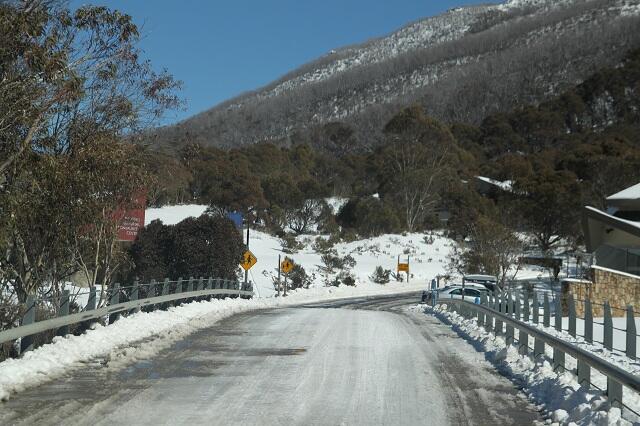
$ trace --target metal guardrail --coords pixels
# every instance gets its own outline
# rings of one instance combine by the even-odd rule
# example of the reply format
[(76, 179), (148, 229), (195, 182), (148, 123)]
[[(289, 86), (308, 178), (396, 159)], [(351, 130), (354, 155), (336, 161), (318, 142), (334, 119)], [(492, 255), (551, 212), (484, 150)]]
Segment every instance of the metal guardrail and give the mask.
[[(49, 330), (60, 329), (69, 325), (83, 322), (89, 320), (110, 316), (112, 323), (118, 314), (129, 311), (134, 312), (141, 308), (184, 299), (193, 299), (203, 297), (221, 295), (248, 297), (253, 297), (253, 292), (250, 286), (244, 290), (241, 283), (224, 280), (217, 280), (222, 288), (208, 288), (216, 286), (210, 278), (205, 289), (203, 284), (199, 289), (168, 294), (168, 280), (162, 290), (162, 294), (158, 296), (135, 299), (119, 303), (118, 297), (111, 297), (110, 304), (97, 309), (89, 307), (84, 311), (68, 315), (64, 311), (60, 317), (35, 322), (35, 303), (33, 299), (27, 302), (27, 312), (23, 320), (23, 325), (0, 332), (0, 343), (6, 342), (40, 333)], [(115, 295), (120, 294), (117, 286), (113, 290)], [(94, 299), (95, 304), (95, 292)], [(68, 295), (67, 302), (68, 307)]]
[[(565, 371), (569, 371), (564, 367), (565, 353), (576, 359), (578, 382), (582, 385), (592, 385), (590, 379), (591, 367), (607, 377), (607, 385), (606, 394), (613, 406), (624, 407), (622, 395), (622, 385), (640, 394), (640, 377), (620, 368), (584, 349), (565, 341), (542, 330), (534, 325), (528, 324), (512, 316), (519, 314), (518, 308), (513, 301), (509, 304), (508, 299), (494, 298), (487, 299), (484, 295), (480, 304), (456, 299), (441, 299), (435, 303), (452, 305), (464, 316), (468, 318), (475, 316), (480, 326), (484, 326), (487, 331), (493, 331), (496, 335), (505, 334), (507, 344), (513, 344), (515, 339), (514, 329), (519, 330), (518, 343), (519, 352), (524, 355), (532, 355), (536, 357), (545, 354), (544, 344), (553, 348), (553, 365), (555, 370), (561, 369)], [(533, 353), (530, 353), (529, 337), (533, 338), (534, 342)], [(507, 306), (512, 306), (509, 314), (503, 312)]]

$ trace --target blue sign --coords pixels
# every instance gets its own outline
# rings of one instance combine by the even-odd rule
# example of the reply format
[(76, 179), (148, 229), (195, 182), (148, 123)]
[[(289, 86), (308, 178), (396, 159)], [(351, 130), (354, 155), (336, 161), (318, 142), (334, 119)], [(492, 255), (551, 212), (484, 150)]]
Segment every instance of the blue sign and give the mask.
[(236, 228), (242, 231), (243, 227), (243, 217), (241, 213), (237, 212), (233, 211), (235, 212), (231, 212), (227, 213), (227, 218), (229, 219), (235, 224)]

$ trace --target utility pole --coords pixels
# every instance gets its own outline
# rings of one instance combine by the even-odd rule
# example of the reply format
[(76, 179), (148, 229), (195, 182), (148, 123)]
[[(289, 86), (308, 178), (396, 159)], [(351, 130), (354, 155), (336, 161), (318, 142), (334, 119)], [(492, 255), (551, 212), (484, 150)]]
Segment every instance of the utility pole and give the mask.
[(408, 254), (407, 261), (407, 284), (409, 283), (410, 279), (410, 257)]
[(277, 296), (280, 297), (281, 277), (281, 256), (279, 253), (278, 258), (277, 271), (278, 271), (277, 290)]

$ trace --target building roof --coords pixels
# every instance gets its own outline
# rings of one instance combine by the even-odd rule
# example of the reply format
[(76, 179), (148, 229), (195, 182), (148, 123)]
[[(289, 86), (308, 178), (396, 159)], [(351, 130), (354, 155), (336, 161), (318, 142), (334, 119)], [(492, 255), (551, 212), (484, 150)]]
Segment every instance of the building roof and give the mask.
[(614, 194), (610, 196), (606, 199), (608, 205), (615, 207), (640, 207), (640, 182), (639, 184), (634, 185)]
[(505, 181), (500, 181), (490, 178), (482, 176), (476, 176), (476, 179), (494, 186), (504, 191), (512, 191), (514, 182), (509, 180)]
[(607, 200), (619, 200), (624, 199), (628, 200), (631, 199), (635, 200), (640, 199), (640, 183), (636, 184), (623, 190), (608, 197), (607, 196)]
[(585, 206), (583, 213), (583, 227), (585, 234), (587, 249), (590, 253), (594, 251), (606, 240), (605, 235), (610, 233), (613, 230), (619, 230), (633, 237), (640, 239), (640, 222), (636, 222), (624, 219), (611, 215), (593, 207)]

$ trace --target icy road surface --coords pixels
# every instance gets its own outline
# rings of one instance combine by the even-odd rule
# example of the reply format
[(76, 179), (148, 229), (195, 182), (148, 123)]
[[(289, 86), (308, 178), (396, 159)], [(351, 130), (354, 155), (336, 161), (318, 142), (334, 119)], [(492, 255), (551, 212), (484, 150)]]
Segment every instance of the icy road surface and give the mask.
[(154, 358), (119, 370), (103, 366), (105, 359), (80, 368), (63, 379), (22, 393), (0, 406), (0, 424), (146, 424), (150, 425), (199, 424), (302, 424), (306, 425), (371, 424), (399, 425), (500, 424), (527, 425), (539, 420), (539, 415), (513, 383), (498, 374), (479, 352), (435, 318), (423, 314), (404, 312), (403, 306), (416, 303), (419, 296), (409, 298), (405, 295), (354, 299), (290, 308), (251, 312), (230, 317), (211, 328), (195, 333)]

